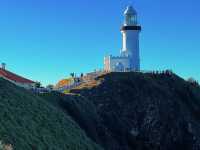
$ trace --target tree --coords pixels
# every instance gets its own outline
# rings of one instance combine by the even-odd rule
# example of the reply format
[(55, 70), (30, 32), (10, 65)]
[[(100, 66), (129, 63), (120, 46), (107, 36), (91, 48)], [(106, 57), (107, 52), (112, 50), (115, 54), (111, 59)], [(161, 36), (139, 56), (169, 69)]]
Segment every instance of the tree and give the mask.
[(199, 85), (198, 81), (191, 77), (190, 78), (189, 77), (187, 81), (191, 84), (194, 85), (199, 86)]
[(75, 73), (73, 72), (74, 73), (70, 73), (70, 75), (73, 79), (75, 77)]
[(81, 74), (81, 78), (83, 78), (84, 74), (82, 72)]
[(41, 88), (41, 83), (40, 82), (36, 82), (35, 87), (37, 88)]
[(50, 84), (45, 87), (48, 89), (53, 90), (54, 87), (55, 86)]

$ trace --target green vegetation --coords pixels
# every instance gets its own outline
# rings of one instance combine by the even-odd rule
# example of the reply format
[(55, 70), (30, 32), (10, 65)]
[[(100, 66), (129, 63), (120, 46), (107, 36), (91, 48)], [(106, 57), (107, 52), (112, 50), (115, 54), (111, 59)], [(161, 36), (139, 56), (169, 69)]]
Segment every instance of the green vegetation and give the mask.
[(54, 106), (50, 104), (40, 97), (35, 95), (32, 93), (16, 86), (0, 78), (0, 135), (2, 142), (9, 143), (13, 145), (14, 150), (31, 150), (33, 149), (42, 150), (97, 150), (101, 148), (93, 142), (86, 136), (84, 131), (80, 129), (80, 128), (68, 115), (61, 110)]
[(101, 149), (98, 145), (107, 150), (155, 150), (200, 149), (200, 85), (193, 79), (186, 81), (171, 72), (157, 72), (147, 73), (132, 72), (128, 73), (111, 73), (103, 75), (87, 83), (82, 84), (75, 89), (71, 90), (67, 90), (65, 94), (54, 92), (36, 95), (21, 88), (19, 88), (0, 78), (0, 140), (13, 146), (14, 150), (47, 150), (96, 150)]
[(69, 94), (70, 92), (70, 90), (67, 90), (67, 89), (62, 92), (65, 94)]
[(117, 150), (121, 149), (126, 150), (173, 150), (182, 149), (187, 150), (196, 149), (200, 149), (200, 86), (193, 80), (188, 82), (171, 72), (166, 72), (138, 73), (133, 72), (127, 73), (110, 73), (99, 77), (94, 81), (82, 85), (70, 91), (71, 95), (69, 94), (65, 95), (56, 93), (44, 94), (41, 97), (54, 106), (70, 115), (79, 125), (86, 132), (87, 136), (107, 150)]
[(62, 110), (71, 116), (79, 125), (82, 129), (84, 129), (87, 134), (88, 138), (89, 137), (95, 141), (95, 142), (100, 144), (99, 137), (98, 139), (97, 133), (98, 127), (98, 123), (100, 119), (98, 115), (96, 110), (96, 106), (90, 101), (83, 97), (78, 94), (68, 94), (66, 95), (54, 92), (50, 93), (41, 94), (42, 98), (44, 99), (51, 104), (61, 110)]

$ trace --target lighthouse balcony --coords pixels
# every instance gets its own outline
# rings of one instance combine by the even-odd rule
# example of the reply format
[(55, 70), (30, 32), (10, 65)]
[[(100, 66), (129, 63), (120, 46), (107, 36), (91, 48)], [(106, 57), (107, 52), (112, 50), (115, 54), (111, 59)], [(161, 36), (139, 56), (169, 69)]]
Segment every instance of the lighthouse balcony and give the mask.
[(141, 31), (142, 29), (140, 25), (135, 25), (131, 26), (122, 26), (121, 31), (132, 30), (134, 30)]

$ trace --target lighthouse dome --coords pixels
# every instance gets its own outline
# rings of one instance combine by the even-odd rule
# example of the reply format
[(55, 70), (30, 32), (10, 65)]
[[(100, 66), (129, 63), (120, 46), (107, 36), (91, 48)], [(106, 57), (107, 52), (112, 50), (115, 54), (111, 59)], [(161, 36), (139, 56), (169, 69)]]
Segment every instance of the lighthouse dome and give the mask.
[(124, 11), (124, 15), (137, 15), (137, 13), (135, 9), (131, 6), (127, 6), (126, 10)]

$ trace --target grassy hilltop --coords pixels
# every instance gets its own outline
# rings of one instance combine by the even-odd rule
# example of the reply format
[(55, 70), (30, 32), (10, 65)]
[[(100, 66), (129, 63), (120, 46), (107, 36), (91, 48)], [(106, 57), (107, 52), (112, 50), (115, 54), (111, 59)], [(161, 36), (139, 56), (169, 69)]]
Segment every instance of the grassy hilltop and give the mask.
[(43, 150), (47, 149), (64, 150), (96, 150), (100, 149), (97, 144), (106, 150), (175, 150), (180, 149), (185, 150), (200, 149), (200, 87), (196, 84), (187, 82), (175, 74), (165, 74), (135, 73), (113, 73), (102, 75), (90, 83), (84, 84), (72, 90), (66, 95), (53, 92), (36, 96), (28, 91), (17, 87), (1, 79), (0, 82), (0, 121), (1, 125), (0, 130), (0, 139), (12, 144), (16, 150), (20, 150), (39, 149)]
[(181, 78), (174, 74), (128, 73), (112, 73), (101, 76), (94, 81), (89, 84), (82, 85), (76, 89), (72, 90), (75, 95), (65, 95), (53, 93), (42, 96), (53, 105), (61, 109), (70, 115), (75, 120), (91, 139), (103, 147), (108, 150), (173, 150), (182, 149), (186, 150), (195, 149), (200, 149), (200, 88), (198, 85), (187, 82)]
[(101, 149), (86, 136), (84, 132), (69, 116), (69, 115), (58, 109), (41, 98), (24, 89), (16, 87), (16, 86), (0, 78), (0, 139), (5, 143), (9, 143), (13, 145), (14, 150), (63, 150), (88, 150)]

